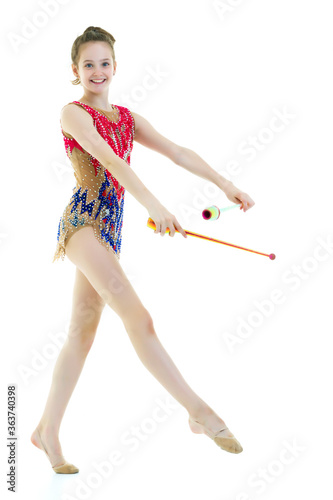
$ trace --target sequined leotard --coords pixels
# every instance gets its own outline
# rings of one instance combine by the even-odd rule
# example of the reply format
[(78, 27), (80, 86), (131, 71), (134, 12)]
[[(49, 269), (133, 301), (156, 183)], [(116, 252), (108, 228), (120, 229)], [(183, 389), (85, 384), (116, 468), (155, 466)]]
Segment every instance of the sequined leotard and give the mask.
[[(64, 261), (65, 251), (65, 246), (71, 236), (82, 227), (89, 225), (93, 227), (95, 236), (100, 243), (115, 254), (119, 260), (120, 256), (122, 238), (123, 212), (125, 189), (98, 160), (85, 151), (73, 137), (62, 130), (66, 153), (70, 160), (73, 167), (76, 184), (69, 202), (65, 208), (58, 224), (57, 245), (52, 263), (60, 258)], [(135, 127), (134, 119), (128, 108), (118, 105), (113, 105), (113, 109), (118, 111), (118, 120), (112, 120), (107, 115), (114, 113), (105, 111), (98, 108), (93, 108), (79, 101), (72, 102), (82, 107), (92, 116), (95, 128), (117, 155), (130, 164), (130, 157), (133, 146)]]

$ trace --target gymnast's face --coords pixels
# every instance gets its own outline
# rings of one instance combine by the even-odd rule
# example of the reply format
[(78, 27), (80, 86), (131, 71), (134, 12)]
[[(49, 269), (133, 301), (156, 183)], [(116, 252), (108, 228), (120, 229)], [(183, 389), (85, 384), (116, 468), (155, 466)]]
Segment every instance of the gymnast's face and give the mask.
[[(107, 42), (93, 41), (82, 44), (79, 50), (79, 61), (78, 68), (72, 63), (72, 67), (74, 74), (80, 78), (81, 84), (88, 93), (100, 94), (107, 93), (108, 89), (116, 70), (117, 63), (113, 61), (112, 57), (111, 48)], [(102, 83), (92, 81), (94, 80), (102, 80)]]

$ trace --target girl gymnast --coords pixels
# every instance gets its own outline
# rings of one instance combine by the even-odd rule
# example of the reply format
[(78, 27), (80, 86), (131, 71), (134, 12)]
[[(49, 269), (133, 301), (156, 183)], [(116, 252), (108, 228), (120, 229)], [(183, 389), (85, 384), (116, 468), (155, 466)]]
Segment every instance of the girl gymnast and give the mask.
[[(241, 204), (240, 208), (245, 212), (255, 204), (253, 200), (214, 170), (190, 149), (179, 146), (158, 133), (146, 119), (126, 107), (109, 103), (108, 92), (117, 67), (114, 48), (115, 38), (102, 28), (90, 26), (75, 40), (71, 50), (73, 74), (77, 77), (72, 83), (83, 85), (83, 95), (80, 100), (69, 103), (62, 108), (60, 121), (66, 152), (73, 166), (76, 183), (72, 196), (59, 221), (56, 250), (53, 261), (66, 256), (76, 267), (71, 318), (68, 335), (55, 364), (51, 386), (43, 414), (31, 437), (32, 443), (45, 452), (55, 472), (65, 474), (77, 473), (79, 469), (64, 458), (59, 438), (59, 429), (65, 411), (95, 337), (100, 318), (105, 304), (112, 308), (122, 321), (137, 354), (144, 365), (164, 387), (189, 413), (189, 428), (195, 433), (203, 433), (209, 437), (222, 449), (232, 453), (239, 453), (244, 449), (224, 422), (205, 401), (191, 389), (158, 339), (151, 315), (138, 296), (119, 263), (123, 217), (124, 194), (126, 189), (145, 207), (156, 226), (155, 233), (164, 236), (168, 227), (170, 237), (174, 237), (176, 228), (186, 239), (186, 234), (177, 219), (145, 186), (130, 167), (130, 155), (135, 141), (167, 157), (175, 163), (212, 182), (222, 190), (230, 201)], [(87, 308), (89, 314), (82, 315), (82, 307)]]

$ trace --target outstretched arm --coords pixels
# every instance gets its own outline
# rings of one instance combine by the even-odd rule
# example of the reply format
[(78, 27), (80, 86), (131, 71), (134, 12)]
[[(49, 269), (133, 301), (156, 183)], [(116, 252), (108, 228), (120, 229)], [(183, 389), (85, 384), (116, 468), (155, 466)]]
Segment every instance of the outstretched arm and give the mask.
[(239, 189), (230, 181), (226, 179), (212, 168), (195, 152), (187, 148), (183, 147), (179, 156), (178, 164), (192, 173), (213, 183), (219, 187), (225, 194), (229, 200), (236, 204), (240, 203), (242, 204), (240, 208), (244, 210), (244, 212), (252, 207), (255, 203), (248, 194)]
[(137, 201), (143, 205), (148, 211), (150, 217), (154, 222), (156, 226), (155, 233), (160, 233), (163, 237), (167, 227), (170, 229), (169, 236), (173, 237), (175, 233), (176, 229), (186, 238), (187, 234), (173, 214), (167, 210), (142, 182), (127, 162), (116, 154), (111, 147), (95, 128), (92, 117), (89, 113), (80, 106), (74, 103), (70, 103), (62, 108), (61, 115), (61, 123), (62, 129), (72, 136), (83, 149), (96, 159), (117, 179), (119, 183), (135, 197)]
[(147, 120), (137, 113), (131, 112), (135, 121), (135, 141), (149, 148), (166, 156), (176, 164), (186, 169), (190, 172), (215, 184), (224, 192), (229, 200), (235, 203), (240, 203), (243, 205), (239, 207), (245, 211), (252, 207), (255, 203), (248, 195), (240, 190), (230, 181), (226, 179), (211, 167), (195, 152), (187, 148), (176, 144), (160, 134), (156, 130)]

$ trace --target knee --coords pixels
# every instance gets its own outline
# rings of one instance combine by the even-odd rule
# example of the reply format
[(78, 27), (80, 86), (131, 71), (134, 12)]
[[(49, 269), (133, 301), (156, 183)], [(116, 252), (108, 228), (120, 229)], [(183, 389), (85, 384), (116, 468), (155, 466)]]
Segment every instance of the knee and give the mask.
[(144, 332), (148, 334), (156, 334), (154, 326), (153, 320), (148, 310), (144, 308), (138, 314), (132, 315), (130, 319), (125, 322), (125, 327), (127, 331), (137, 331)]
[(79, 352), (83, 355), (87, 355), (92, 347), (95, 337), (97, 329), (91, 329), (87, 330), (76, 330), (74, 336), (73, 332), (69, 332), (68, 336), (68, 340), (77, 352)]

